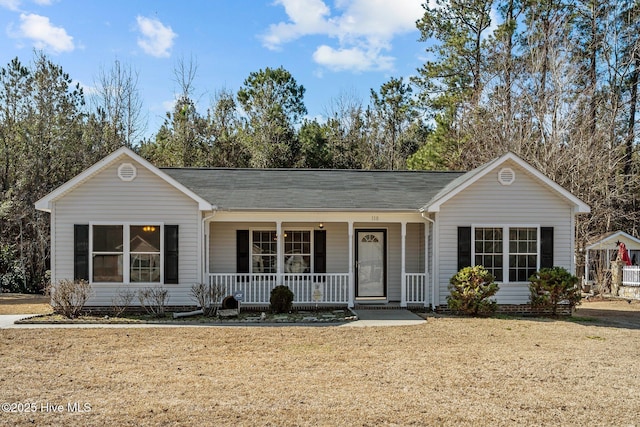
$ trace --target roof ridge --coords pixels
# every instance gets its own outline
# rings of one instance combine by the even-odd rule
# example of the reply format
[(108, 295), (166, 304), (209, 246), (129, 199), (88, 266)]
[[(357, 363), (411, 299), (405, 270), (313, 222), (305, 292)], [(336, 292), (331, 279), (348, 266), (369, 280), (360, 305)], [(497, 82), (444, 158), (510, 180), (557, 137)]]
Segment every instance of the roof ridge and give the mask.
[(211, 171), (215, 170), (224, 171), (254, 171), (269, 172), (273, 171), (286, 172), (298, 172), (302, 171), (313, 172), (337, 172), (370, 173), (392, 173), (396, 174), (405, 173), (422, 173), (463, 174), (469, 171), (457, 170), (395, 170), (373, 169), (351, 169), (341, 168), (337, 169), (331, 168), (258, 168), (220, 167), (179, 167), (173, 166), (171, 167), (159, 167), (160, 170), (196, 170)]

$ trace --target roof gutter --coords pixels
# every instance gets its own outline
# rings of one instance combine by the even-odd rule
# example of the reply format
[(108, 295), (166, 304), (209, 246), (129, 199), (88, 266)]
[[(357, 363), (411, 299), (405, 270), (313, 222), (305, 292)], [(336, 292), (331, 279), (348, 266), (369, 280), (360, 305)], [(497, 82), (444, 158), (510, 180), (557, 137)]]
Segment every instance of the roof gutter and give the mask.
[(290, 208), (218, 208), (216, 207), (215, 211), (226, 212), (373, 212), (408, 213), (412, 213), (421, 212), (415, 208), (397, 209), (382, 209), (360, 208)]

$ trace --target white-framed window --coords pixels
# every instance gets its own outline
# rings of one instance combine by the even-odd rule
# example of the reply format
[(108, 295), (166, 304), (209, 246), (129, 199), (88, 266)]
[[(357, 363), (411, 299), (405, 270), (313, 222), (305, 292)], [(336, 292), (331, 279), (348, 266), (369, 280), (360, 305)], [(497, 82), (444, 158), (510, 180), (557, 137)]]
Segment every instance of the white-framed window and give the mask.
[(277, 235), (275, 230), (253, 230), (251, 234), (251, 261), (252, 273), (277, 273)]
[(123, 223), (119, 224), (107, 223), (91, 223), (89, 237), (90, 255), (90, 283), (161, 283), (163, 279), (163, 244), (163, 224), (158, 223), (140, 224)]
[(311, 232), (308, 230), (294, 230), (292, 231), (285, 231), (284, 250), (285, 255), (284, 260), (284, 273), (310, 273), (311, 271), (312, 250), (311, 241)]
[(91, 246), (92, 254), (92, 261), (91, 282), (124, 282), (124, 250), (123, 225), (94, 225), (91, 227), (92, 235), (92, 242)]
[(474, 231), (474, 245), (475, 249), (474, 260), (475, 265), (481, 265), (491, 272), (497, 281), (503, 282), (503, 229), (495, 227), (477, 227)]
[(509, 282), (525, 282), (538, 270), (539, 248), (538, 228), (530, 227), (513, 227), (509, 229)]
[(160, 241), (161, 226), (151, 225), (131, 225), (130, 230), (130, 282), (159, 283), (160, 279), (161, 239)]
[(472, 230), (472, 257), (475, 265), (482, 265), (495, 276), (497, 282), (512, 283), (528, 282), (530, 276), (540, 269), (540, 225), (473, 225)]
[[(312, 270), (312, 232), (309, 230), (283, 230), (284, 246), (284, 273), (310, 273)], [(251, 240), (250, 245), (251, 255), (251, 273), (276, 273), (278, 256), (279, 240), (276, 230), (263, 230), (255, 229), (250, 232)]]

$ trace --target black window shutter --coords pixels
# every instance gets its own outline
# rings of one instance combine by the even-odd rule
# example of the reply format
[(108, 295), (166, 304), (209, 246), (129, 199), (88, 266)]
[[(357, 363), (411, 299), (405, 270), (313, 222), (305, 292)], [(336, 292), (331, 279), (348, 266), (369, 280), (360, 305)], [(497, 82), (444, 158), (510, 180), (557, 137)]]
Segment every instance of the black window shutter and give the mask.
[(178, 263), (179, 259), (178, 244), (178, 225), (165, 225), (164, 243), (165, 247), (164, 258), (164, 283), (169, 284), (178, 284)]
[(314, 273), (326, 273), (326, 230), (314, 230)]
[(74, 280), (82, 280), (89, 281), (89, 225), (79, 224), (74, 224)]
[(236, 244), (237, 254), (236, 261), (237, 259), (236, 273), (249, 273), (249, 263), (250, 259), (249, 252), (249, 230), (236, 230)]
[(541, 227), (541, 253), (540, 268), (552, 268), (554, 265), (554, 227)]
[(458, 227), (458, 271), (466, 267), (472, 266), (471, 253), (471, 227)]

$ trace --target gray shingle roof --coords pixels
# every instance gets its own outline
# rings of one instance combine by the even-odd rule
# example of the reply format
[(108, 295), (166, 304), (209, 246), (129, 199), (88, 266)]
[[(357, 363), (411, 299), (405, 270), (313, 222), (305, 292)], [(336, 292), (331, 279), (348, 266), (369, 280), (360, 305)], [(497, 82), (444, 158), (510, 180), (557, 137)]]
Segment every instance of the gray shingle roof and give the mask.
[(311, 169), (245, 169), (161, 168), (162, 171), (220, 209), (225, 210), (276, 210), (280, 209), (295, 210), (418, 210), (449, 184), (465, 172), (386, 171)]

